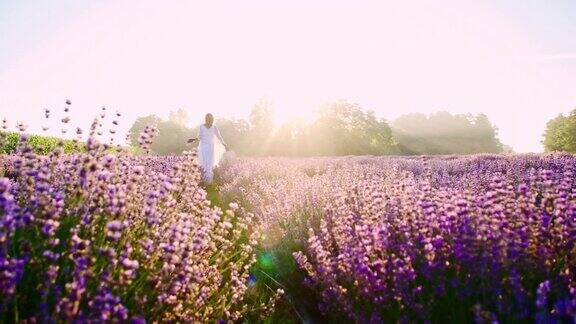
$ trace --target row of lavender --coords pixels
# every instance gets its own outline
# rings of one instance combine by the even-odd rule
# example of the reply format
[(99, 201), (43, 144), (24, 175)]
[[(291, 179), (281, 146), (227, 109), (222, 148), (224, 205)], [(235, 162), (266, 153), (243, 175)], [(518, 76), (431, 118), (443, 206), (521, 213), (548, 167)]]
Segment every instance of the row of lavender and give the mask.
[(264, 316), (271, 310), (281, 291), (263, 298), (251, 288), (250, 270), (256, 260), (255, 251), (259, 236), (252, 215), (233, 204), (225, 211), (210, 205), (202, 188), (194, 154), (188, 153), (181, 157), (152, 157), (123, 154), (110, 155), (94, 138), (92, 133), (86, 144), (86, 154), (63, 154), (60, 148), (45, 156), (34, 154), (24, 135), (16, 153), (0, 156), (0, 309), (0, 321), (119, 321), (232, 321), (252, 314)]
[[(242, 159), (221, 169), (224, 195), (241, 201), (263, 220), (267, 231), (266, 246), (272, 250), (302, 246), (292, 254), (306, 276), (303, 284), (317, 294), (319, 311), (334, 319), (334, 314), (359, 322), (373, 322), (407, 320), (470, 321), (576, 321), (576, 157), (569, 155), (544, 155), (498, 156), (485, 155), (465, 157), (411, 158), (381, 157), (294, 159)], [(286, 244), (292, 240), (299, 244)]]

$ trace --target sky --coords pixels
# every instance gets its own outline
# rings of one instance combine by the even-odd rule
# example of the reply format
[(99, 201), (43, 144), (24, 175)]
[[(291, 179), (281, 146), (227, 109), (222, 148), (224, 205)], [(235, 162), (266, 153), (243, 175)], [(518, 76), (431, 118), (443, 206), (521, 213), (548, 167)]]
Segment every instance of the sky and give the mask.
[[(207, 111), (217, 116), (244, 118), (257, 102), (264, 99), (272, 103), (278, 121), (308, 116), (322, 104), (345, 100), (374, 111), (377, 116), (391, 120), (405, 113), (447, 111), (454, 113), (485, 113), (498, 128), (500, 140), (518, 152), (541, 152), (542, 134), (549, 119), (576, 108), (576, 1), (428, 0), (376, 1), (354, 0), (240, 0), (222, 1), (166, 0), (0, 0), (0, 118), (6, 117), (12, 127), (20, 120), (28, 125), (30, 132), (39, 132), (45, 122), (43, 108), (50, 108), (54, 119), (60, 118), (65, 99), (72, 99), (71, 124), (86, 128), (102, 106), (122, 113), (120, 132), (125, 132), (137, 117), (154, 113), (167, 118), (169, 110), (186, 109), (194, 124), (199, 124)], [(50, 132), (59, 133), (56, 120), (52, 119)]]

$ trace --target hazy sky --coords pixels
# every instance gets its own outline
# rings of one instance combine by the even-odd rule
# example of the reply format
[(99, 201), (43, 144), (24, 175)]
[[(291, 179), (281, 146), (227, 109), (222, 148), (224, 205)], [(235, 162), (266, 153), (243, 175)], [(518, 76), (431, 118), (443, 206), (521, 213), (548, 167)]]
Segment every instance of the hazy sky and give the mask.
[(306, 114), (324, 103), (343, 99), (373, 110), (379, 116), (391, 119), (405, 113), (439, 111), (485, 113), (498, 126), (501, 140), (519, 152), (541, 151), (540, 139), (547, 120), (576, 106), (576, 0), (526, 0), (378, 1), (306, 0), (162, 1), (132, 0), (0, 0), (0, 117), (6, 116), (13, 126), (18, 119), (30, 125), (30, 131), (38, 131), (43, 121), (43, 107), (50, 107), (59, 114), (66, 98), (73, 100), (72, 124), (86, 127), (102, 105), (123, 112), (123, 130), (138, 116), (155, 113), (165, 117), (170, 109), (185, 108), (197, 124), (209, 110), (219, 116), (245, 117), (258, 99), (267, 98), (274, 104), (279, 120)]

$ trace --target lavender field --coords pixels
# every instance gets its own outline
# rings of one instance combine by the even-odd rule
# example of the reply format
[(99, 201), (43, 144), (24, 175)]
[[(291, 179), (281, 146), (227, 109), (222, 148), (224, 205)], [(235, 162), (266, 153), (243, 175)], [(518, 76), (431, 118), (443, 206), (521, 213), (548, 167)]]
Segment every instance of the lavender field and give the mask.
[[(327, 318), (363, 323), (428, 321), (439, 322), (511, 322), (524, 321), (547, 322), (576, 322), (576, 186), (574, 173), (576, 158), (570, 154), (504, 156), (492, 155), (433, 157), (369, 157), (294, 159), (255, 159), (239, 161), (222, 169), (222, 194), (249, 207), (263, 223), (263, 232), (268, 234), (262, 245), (280, 260), (289, 252), (304, 275), (290, 291), (309, 290), (315, 298), (309, 309), (316, 309)], [(294, 282), (293, 274), (280, 273), (287, 283)]]
[(65, 153), (59, 148), (44, 156), (33, 153), (24, 134), (16, 152), (0, 156), (0, 317), (2, 322), (96, 321), (271, 322), (514, 322), (523, 321), (568, 323), (576, 321), (576, 156), (565, 154), (529, 155), (484, 155), (428, 157), (243, 158), (227, 160), (217, 171), (217, 184), (202, 186), (194, 151), (178, 156), (133, 155), (125, 152), (111, 152), (91, 136), (83, 153)]

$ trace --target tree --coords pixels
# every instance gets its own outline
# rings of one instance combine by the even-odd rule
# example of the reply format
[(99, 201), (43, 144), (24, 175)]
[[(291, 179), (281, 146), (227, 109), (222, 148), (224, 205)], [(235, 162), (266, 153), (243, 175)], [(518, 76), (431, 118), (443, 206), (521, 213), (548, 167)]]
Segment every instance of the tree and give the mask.
[(321, 108), (318, 119), (302, 132), (309, 142), (303, 155), (364, 155), (368, 154), (375, 155), (390, 154), (396, 151), (396, 148), (392, 138), (392, 133), (390, 128), (386, 121), (377, 119), (373, 112), (364, 112), (358, 105), (342, 101), (327, 105)]
[(160, 117), (153, 115), (148, 115), (150, 116), (141, 117), (136, 120), (130, 130), (130, 142), (132, 146), (138, 146), (139, 136), (146, 126), (154, 126), (158, 129), (158, 134), (153, 140), (151, 147), (152, 152), (165, 155), (168, 154), (179, 154), (186, 149), (186, 143), (188, 138), (192, 137), (193, 131), (185, 126), (173, 121), (163, 121)]
[(249, 133), (247, 134), (245, 150), (248, 154), (255, 155), (264, 155), (268, 150), (274, 128), (272, 104), (266, 100), (260, 100), (252, 109), (249, 118)]
[(472, 143), (476, 145), (475, 150), (479, 151), (496, 152), (503, 152), (503, 146), (497, 138), (497, 128), (491, 124), (488, 118), (485, 114), (479, 114), (474, 120), (473, 124), (472, 133), (476, 140)]
[(187, 127), (173, 121), (163, 121), (157, 126), (158, 130), (158, 134), (154, 139), (151, 148), (153, 152), (163, 155), (180, 154), (187, 149), (187, 140), (190, 138), (195, 136), (192, 129), (187, 128)]
[(306, 142), (302, 132), (306, 128), (306, 124), (303, 120), (295, 119), (294, 120), (288, 121), (282, 124), (276, 131), (273, 136), (267, 154), (275, 156), (295, 156), (302, 155), (305, 147)]
[(153, 115), (149, 115), (144, 117), (140, 117), (136, 119), (129, 131), (129, 137), (131, 145), (136, 147), (140, 144), (138, 142), (140, 134), (145, 128), (147, 126), (153, 126), (157, 127), (162, 121), (160, 117)]
[(574, 109), (568, 116), (560, 115), (548, 122), (546, 128), (544, 135), (544, 139), (542, 142), (546, 151), (563, 151), (575, 153), (576, 151), (576, 109)]
[(486, 115), (482, 114), (475, 116), (468, 114), (451, 114), (447, 112), (439, 112), (428, 115), (422, 114), (409, 114), (401, 116), (392, 123), (392, 128), (394, 136), (404, 154), (462, 154), (485, 153), (502, 153), (502, 145), (497, 137), (497, 129), (491, 124)]
[(170, 111), (168, 120), (172, 122), (182, 126), (186, 126), (189, 123), (190, 119), (188, 114), (185, 110), (180, 108), (181, 109), (179, 109), (175, 111)]

